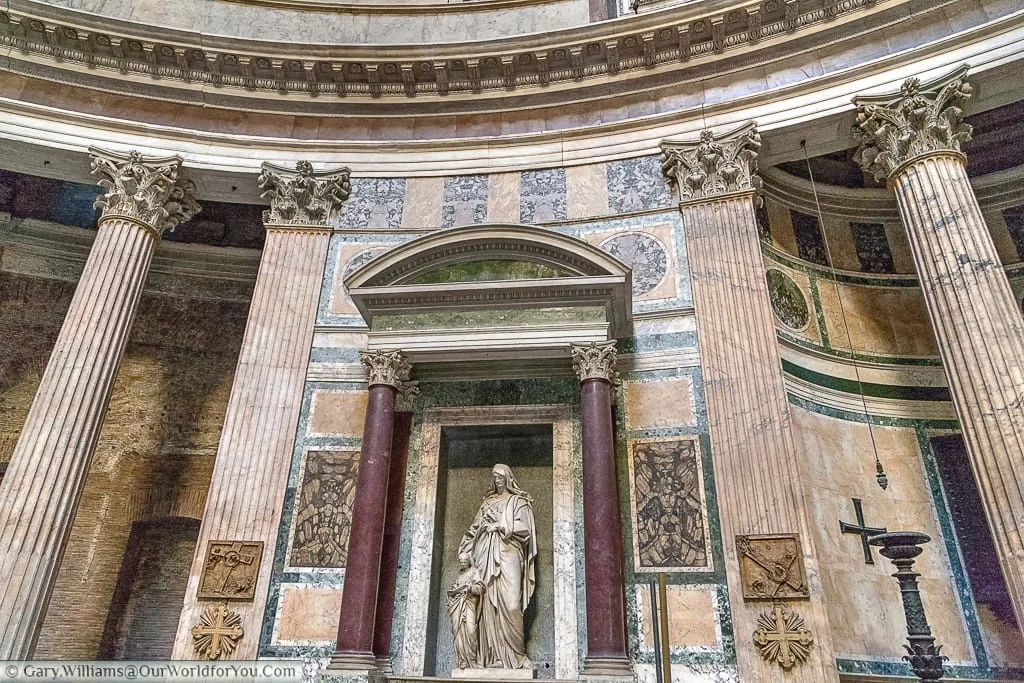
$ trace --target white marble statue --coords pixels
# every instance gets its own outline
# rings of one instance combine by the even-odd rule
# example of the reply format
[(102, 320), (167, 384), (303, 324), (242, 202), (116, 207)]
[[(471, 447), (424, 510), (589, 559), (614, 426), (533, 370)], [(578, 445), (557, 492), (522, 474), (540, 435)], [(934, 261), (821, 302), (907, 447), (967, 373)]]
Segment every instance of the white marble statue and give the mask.
[(459, 548), (459, 560), (462, 571), (449, 592), (448, 612), (452, 619), (456, 666), (460, 668), (491, 668), (524, 669), (532, 666), (527, 657), (523, 616), (534, 591), (535, 581), (536, 535), (531, 496), (519, 487), (508, 465), (496, 464), (492, 471), (492, 484)]

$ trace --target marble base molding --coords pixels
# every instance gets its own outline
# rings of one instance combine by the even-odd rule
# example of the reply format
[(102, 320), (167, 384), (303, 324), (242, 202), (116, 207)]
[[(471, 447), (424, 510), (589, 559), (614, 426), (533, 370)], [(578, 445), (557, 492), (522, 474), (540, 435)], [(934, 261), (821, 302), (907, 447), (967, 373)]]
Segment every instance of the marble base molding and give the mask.
[(501, 668), (454, 668), (451, 675), (453, 679), (463, 679), (493, 681), (512, 681), (533, 680), (536, 676), (536, 670), (532, 668), (515, 669)]

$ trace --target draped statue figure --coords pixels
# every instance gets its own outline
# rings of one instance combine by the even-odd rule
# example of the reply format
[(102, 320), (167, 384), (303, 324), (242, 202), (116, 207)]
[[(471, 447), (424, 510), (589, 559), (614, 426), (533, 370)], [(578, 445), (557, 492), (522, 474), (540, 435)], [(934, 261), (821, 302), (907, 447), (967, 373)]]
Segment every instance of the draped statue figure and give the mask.
[(448, 593), (448, 611), (452, 621), (456, 666), (460, 668), (499, 668), (519, 669), (531, 666), (526, 653), (523, 615), (534, 592), (535, 581), (536, 535), (531, 496), (519, 486), (510, 468), (502, 463), (492, 468), (492, 482), (472, 524), (461, 540), (458, 552), (461, 572)]

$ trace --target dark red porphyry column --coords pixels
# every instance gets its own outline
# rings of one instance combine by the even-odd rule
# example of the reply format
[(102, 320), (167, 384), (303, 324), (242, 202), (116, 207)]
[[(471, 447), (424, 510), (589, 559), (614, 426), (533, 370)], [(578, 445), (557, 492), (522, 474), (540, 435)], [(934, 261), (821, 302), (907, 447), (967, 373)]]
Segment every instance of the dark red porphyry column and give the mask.
[(369, 376), (368, 399), (361, 450), (338, 632), (336, 651), (329, 668), (361, 671), (376, 670), (373, 648), (374, 629), (388, 484), (395, 416), (395, 401), (399, 384), (408, 378), (410, 366), (399, 351), (362, 353), (362, 363), (367, 366)]
[(613, 430), (611, 392), (616, 356), (615, 341), (570, 346), (573, 364), (581, 383), (583, 464), (584, 544), (586, 583), (587, 646), (583, 674), (632, 677), (627, 645), (625, 593), (621, 523)]
[(394, 423), (392, 451), (385, 518), (384, 531), (373, 643), (373, 652), (378, 668), (385, 673), (391, 673), (390, 647), (398, 566), (399, 550), (409, 440), (411, 435), (412, 413), (407, 410), (409, 401), (404, 401), (399, 393)]

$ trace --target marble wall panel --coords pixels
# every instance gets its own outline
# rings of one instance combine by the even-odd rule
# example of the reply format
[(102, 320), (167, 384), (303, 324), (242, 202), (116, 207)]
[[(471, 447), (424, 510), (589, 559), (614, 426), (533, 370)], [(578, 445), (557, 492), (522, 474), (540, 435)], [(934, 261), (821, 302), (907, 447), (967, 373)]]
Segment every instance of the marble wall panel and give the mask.
[(819, 280), (818, 287), (831, 345), (836, 348), (878, 355), (934, 357), (939, 354), (921, 291), (916, 288), (873, 287)]
[(566, 170), (562, 168), (533, 171), (527, 171), (520, 174), (519, 222), (527, 224), (541, 224), (566, 220)]
[(494, 223), (520, 223), (521, 206), (520, 201), (520, 173), (502, 173), (488, 175), (487, 216), (487, 221)]
[(296, 584), (286, 584), (281, 587), (276, 628), (276, 642), (284, 644), (310, 644), (335, 641), (337, 636), (338, 622), (341, 609), (342, 592), (340, 587), (321, 587)]
[(797, 255), (798, 251), (796, 239), (790, 214), (788, 208), (777, 202), (766, 198), (765, 205), (768, 213), (771, 232), (772, 244), (788, 254)]
[[(716, 596), (714, 587), (698, 585), (668, 585), (666, 589), (670, 647), (709, 650), (717, 650), (722, 648), (720, 626), (716, 619)], [(637, 586), (637, 607), (642, 617), (642, 642), (645, 647), (654, 648), (652, 601), (653, 586)]]
[(822, 233), (827, 242), (828, 256), (830, 256), (833, 267), (845, 270), (860, 271), (861, 269), (857, 251), (857, 246), (854, 241), (849, 221), (844, 219), (825, 216), (822, 225)]
[(386, 251), (389, 247), (385, 245), (358, 242), (360, 243), (343, 243), (336, 249), (335, 266), (333, 270), (335, 277), (332, 283), (326, 309), (332, 314), (339, 315), (359, 315), (358, 310), (344, 287), (344, 279), (351, 273)]
[[(832, 417), (791, 406), (801, 472), (811, 516), (811, 530), (817, 551), (836, 651), (840, 658), (899, 661), (905, 636), (905, 625), (897, 584), (891, 577), (892, 565), (875, 553), (875, 564), (865, 564), (859, 536), (839, 533), (839, 521), (856, 522), (851, 498), (862, 499), (865, 521), (872, 526), (923, 531), (932, 538), (914, 568), (922, 574), (921, 590), (935, 637), (953, 662), (970, 663), (973, 658), (966, 625), (928, 483), (915, 429), (873, 426)], [(889, 487), (883, 491), (875, 481), (874, 448), (889, 475)]]
[(287, 564), (292, 567), (341, 568), (346, 565), (359, 460), (359, 450), (310, 450), (305, 454), (292, 524)]
[(446, 228), (483, 223), (488, 219), (488, 175), (468, 175), (444, 178), (443, 189), (443, 201), (441, 219), (441, 225)]
[(1015, 263), (1021, 260), (1021, 255), (1024, 251), (1024, 213), (1019, 208), (988, 212), (984, 213), (984, 219), (988, 227), (1001, 262), (1005, 265)]
[(568, 219), (600, 216), (607, 215), (609, 211), (608, 185), (606, 179), (605, 168), (603, 164), (593, 164), (566, 168), (566, 214)]
[[(770, 301), (777, 327), (786, 334), (795, 335), (816, 343), (820, 343), (821, 337), (815, 310), (814, 300), (809, 277), (803, 272), (769, 261), (767, 275)], [(801, 304), (806, 307), (806, 315), (801, 318)], [(779, 287), (786, 279), (790, 283), (787, 288)]]
[(706, 571), (711, 569), (711, 551), (700, 449), (697, 437), (634, 440), (629, 443), (629, 463), (634, 567), (636, 571)]
[(362, 433), (368, 393), (361, 391), (334, 391), (318, 390), (313, 393), (308, 428), (310, 435), (325, 435), (359, 437)]
[(893, 257), (894, 272), (912, 274), (917, 272), (915, 267), (904, 227), (900, 221), (884, 223), (887, 240)]
[(436, 227), (442, 225), (442, 199), (447, 179), (438, 177), (427, 177), (423, 178), (408, 178), (405, 182), (405, 193), (402, 205), (402, 227), (416, 229)]
[(623, 382), (623, 391), (626, 427), (630, 431), (685, 425), (696, 425), (696, 416), (694, 410), (694, 386), (691, 378), (683, 376), (654, 380), (636, 380)]
[(893, 256), (889, 244), (885, 225), (880, 223), (853, 222), (849, 224), (858, 261), (858, 271), (874, 273), (895, 273), (895, 266)]
[(624, 213), (673, 206), (673, 196), (661, 170), (661, 160), (659, 156), (654, 155), (610, 162), (605, 166), (607, 187), (608, 205), (613, 213)]
[(642, 229), (622, 229), (611, 231), (602, 230), (586, 233), (584, 238), (620, 259), (632, 269), (632, 286), (634, 301), (655, 301), (675, 298), (679, 295), (676, 261), (672, 226), (667, 224), (644, 225)]
[(351, 193), (335, 222), (335, 227), (344, 230), (390, 230), (402, 228), (403, 208), (406, 190), (406, 178), (352, 178), (351, 183)]

